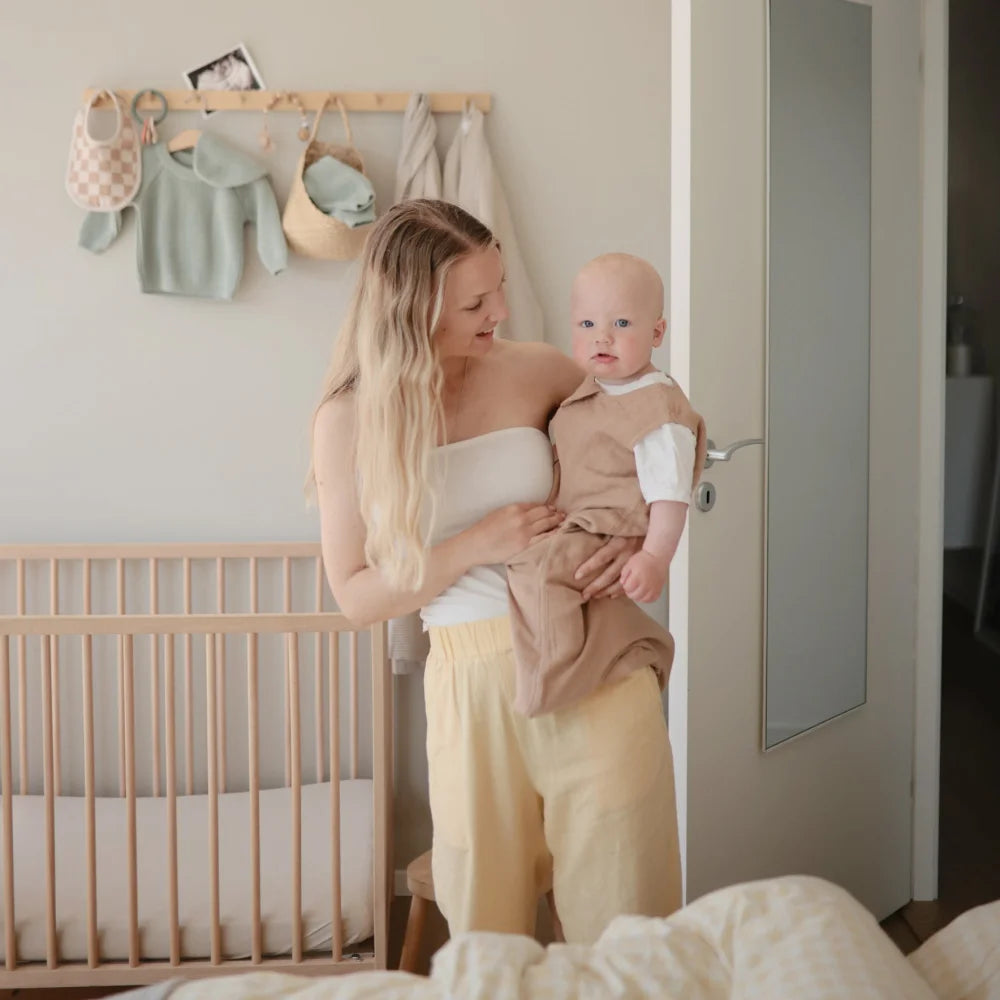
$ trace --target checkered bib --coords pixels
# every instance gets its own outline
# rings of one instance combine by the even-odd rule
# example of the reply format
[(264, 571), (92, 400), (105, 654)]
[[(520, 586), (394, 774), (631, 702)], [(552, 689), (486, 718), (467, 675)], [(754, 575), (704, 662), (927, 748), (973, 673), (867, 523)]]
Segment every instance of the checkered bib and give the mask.
[[(141, 179), (141, 145), (133, 121), (118, 96), (109, 91), (98, 91), (91, 98), (87, 105), (79, 110), (74, 119), (73, 132), (66, 178), (66, 187), (72, 202), (89, 211), (108, 212), (122, 209), (132, 201), (138, 191)], [(103, 93), (110, 97), (115, 108), (116, 122), (114, 134), (106, 139), (97, 140), (89, 132), (89, 117), (96, 99)]]

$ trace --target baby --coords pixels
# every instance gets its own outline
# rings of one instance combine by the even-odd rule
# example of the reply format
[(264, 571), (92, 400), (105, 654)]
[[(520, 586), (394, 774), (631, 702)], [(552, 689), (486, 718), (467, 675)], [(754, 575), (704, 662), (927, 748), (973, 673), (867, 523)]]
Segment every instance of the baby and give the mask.
[[(653, 666), (663, 687), (674, 655), (671, 635), (633, 603), (658, 599), (685, 523), (690, 497), (705, 462), (705, 426), (679, 387), (651, 364), (651, 351), (663, 341), (663, 285), (655, 269), (644, 260), (625, 254), (608, 254), (591, 261), (577, 275), (572, 290), (573, 355), (588, 377), (559, 408), (550, 425), (556, 456), (556, 480), (551, 501), (567, 515), (560, 527), (539, 538), (508, 563), (508, 582), (517, 673), (515, 707), (529, 717), (569, 706), (608, 681), (619, 680), (636, 669)], [(643, 547), (628, 560), (620, 576), (627, 599), (596, 598), (584, 603), (574, 576), (576, 568), (612, 536), (644, 537)]]

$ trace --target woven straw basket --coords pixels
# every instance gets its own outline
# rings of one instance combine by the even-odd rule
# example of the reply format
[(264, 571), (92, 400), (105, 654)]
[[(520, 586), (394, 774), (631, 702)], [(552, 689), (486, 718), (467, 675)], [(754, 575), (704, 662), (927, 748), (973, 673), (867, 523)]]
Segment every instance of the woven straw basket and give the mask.
[(347, 146), (341, 146), (316, 140), (317, 130), (324, 111), (330, 102), (328, 97), (316, 113), (308, 142), (297, 169), (284, 210), (282, 224), (289, 247), (298, 254), (315, 259), (338, 260), (351, 260), (360, 256), (368, 234), (372, 227), (371, 223), (353, 228), (320, 210), (310, 199), (303, 180), (304, 171), (321, 156), (330, 155), (364, 174), (363, 159), (354, 144), (348, 116), (341, 100), (336, 97), (335, 102), (340, 112), (346, 134)]

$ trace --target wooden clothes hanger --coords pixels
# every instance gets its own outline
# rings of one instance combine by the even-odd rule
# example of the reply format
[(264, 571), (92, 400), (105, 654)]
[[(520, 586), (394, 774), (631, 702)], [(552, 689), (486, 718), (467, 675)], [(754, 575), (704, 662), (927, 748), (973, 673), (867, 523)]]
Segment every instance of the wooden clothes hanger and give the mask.
[(168, 143), (168, 151), (172, 153), (183, 150), (193, 148), (196, 144), (202, 133), (200, 129), (186, 129), (174, 136)]
[[(167, 148), (170, 153), (193, 148), (202, 134), (202, 130), (189, 128), (181, 131), (168, 142)], [(198, 94), (203, 111), (207, 112), (207, 103), (203, 94)]]

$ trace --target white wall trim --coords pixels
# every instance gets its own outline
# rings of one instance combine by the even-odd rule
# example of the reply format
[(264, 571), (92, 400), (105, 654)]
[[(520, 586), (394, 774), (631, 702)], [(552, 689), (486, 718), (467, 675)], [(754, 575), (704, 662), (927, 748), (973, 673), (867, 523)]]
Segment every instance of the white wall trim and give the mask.
[[(691, 183), (692, 16), (691, 0), (673, 0), (671, 7), (670, 232), (670, 372), (694, 399), (697, 391), (690, 383), (691, 362), (690, 339), (691, 279)], [(674, 761), (679, 843), (682, 872), (683, 900), (687, 901), (688, 690), (689, 557), (690, 526), (682, 538), (670, 566), (668, 621), (675, 643), (675, 651), (669, 684), (668, 721)]]
[(919, 432), (920, 468), (918, 507), (917, 630), (914, 720), (912, 859), (912, 898), (925, 901), (938, 897), (938, 859), (943, 543), (943, 468), (945, 344), (947, 262), (948, 76), (948, 0), (923, 0), (923, 80), (921, 150), (922, 226), (921, 241), (920, 418)]

